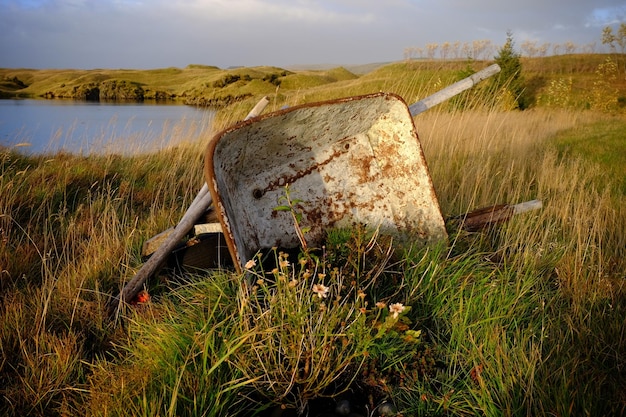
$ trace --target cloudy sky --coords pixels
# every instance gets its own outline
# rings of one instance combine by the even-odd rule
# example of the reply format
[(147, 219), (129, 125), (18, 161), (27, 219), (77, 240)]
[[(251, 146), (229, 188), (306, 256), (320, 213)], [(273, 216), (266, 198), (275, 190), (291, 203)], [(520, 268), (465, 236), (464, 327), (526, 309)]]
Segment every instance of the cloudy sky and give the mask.
[(146, 68), (183, 67), (189, 64), (216, 65), (220, 67), (270, 65), (285, 67), (301, 64), (356, 64), (402, 60), (407, 47), (424, 47), (428, 43), (490, 41), (495, 45), (503, 45), (509, 29), (518, 47), (525, 41), (555, 44), (571, 42), (579, 46), (595, 44), (595, 52), (602, 51), (601, 36), (603, 27), (610, 25), (615, 28), (626, 19), (626, 0), (156, 0), (0, 0), (0, 67), (57, 68)]

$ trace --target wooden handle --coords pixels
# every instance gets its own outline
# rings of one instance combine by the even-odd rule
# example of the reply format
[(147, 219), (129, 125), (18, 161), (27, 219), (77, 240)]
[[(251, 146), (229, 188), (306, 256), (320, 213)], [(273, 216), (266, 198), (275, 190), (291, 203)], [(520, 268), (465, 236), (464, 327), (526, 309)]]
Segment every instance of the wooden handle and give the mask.
[(478, 72), (439, 91), (428, 97), (409, 106), (409, 109), (413, 117), (450, 98), (472, 87), (481, 81), (492, 76), (501, 70), (499, 64), (494, 64)]

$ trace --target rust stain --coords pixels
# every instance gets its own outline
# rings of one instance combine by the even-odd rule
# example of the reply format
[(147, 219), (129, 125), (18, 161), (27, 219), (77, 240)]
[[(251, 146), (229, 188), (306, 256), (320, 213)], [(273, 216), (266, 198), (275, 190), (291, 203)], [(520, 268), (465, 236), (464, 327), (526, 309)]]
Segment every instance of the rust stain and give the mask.
[(368, 183), (372, 181), (372, 175), (370, 174), (371, 168), (371, 163), (375, 158), (369, 155), (364, 157), (362, 154), (355, 154), (351, 156), (349, 161), (350, 165), (353, 169), (351, 172), (357, 176), (359, 184), (364, 184)]
[(299, 179), (307, 176), (316, 171), (320, 172), (320, 168), (329, 164), (338, 157), (348, 152), (348, 150), (344, 147), (336, 150), (325, 160), (310, 166), (305, 169), (298, 170), (295, 174), (282, 176), (273, 181), (270, 181), (267, 186), (260, 191), (264, 194), (269, 191), (273, 191), (288, 184), (292, 184)]

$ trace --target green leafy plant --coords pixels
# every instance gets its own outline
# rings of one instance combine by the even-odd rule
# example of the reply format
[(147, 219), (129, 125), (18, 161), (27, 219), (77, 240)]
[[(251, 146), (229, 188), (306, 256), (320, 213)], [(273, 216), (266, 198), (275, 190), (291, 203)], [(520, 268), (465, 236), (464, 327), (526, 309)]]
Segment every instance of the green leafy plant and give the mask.
[[(266, 273), (255, 261), (248, 264), (247, 275), (256, 279), (253, 286), (242, 285), (239, 297), (242, 333), (252, 335), (248, 342), (237, 351), (235, 363), (254, 388), (253, 395), (260, 400), (303, 411), (310, 400), (323, 396), (336, 396), (347, 390), (360, 374), (360, 369), (372, 356), (372, 352), (379, 352), (388, 337), (400, 337), (395, 326), (410, 309), (400, 303), (373, 302), (364, 289), (366, 282), (358, 286), (353, 276), (342, 274), (338, 268), (332, 268), (323, 262), (316, 263), (314, 269), (309, 269), (310, 262), (303, 258), (293, 265), (289, 260), (289, 255), (276, 249), (274, 252), (276, 267)], [(419, 340), (419, 332), (402, 334)]]
[(302, 221), (303, 217), (301, 212), (297, 206), (304, 201), (303, 200), (292, 197), (289, 185), (285, 185), (285, 194), (279, 198), (279, 203), (283, 202), (284, 204), (274, 207), (273, 211), (284, 211), (289, 212), (292, 217), (294, 224), (294, 228), (301, 246), (305, 253), (308, 251), (308, 246), (306, 241), (305, 234), (309, 232), (311, 228), (309, 227), (302, 226)]
[(377, 298), (375, 285), (390, 258), (390, 246), (382, 252), (386, 255), (369, 263), (365, 261), (377, 252), (379, 235), (375, 232), (368, 233), (362, 225), (351, 232), (330, 232), (333, 247), (346, 245), (348, 258), (333, 257), (340, 267), (333, 266), (324, 247), (320, 256), (313, 255), (304, 238), (308, 228), (302, 226), (301, 199), (294, 198), (288, 186), (276, 211), (286, 211), (291, 214), (295, 231), (303, 246), (296, 262), (292, 263), (288, 254), (274, 247), (273, 252), (275, 267), (268, 271), (260, 253), (246, 264), (246, 277), (253, 280), (253, 285), (243, 285), (239, 296), (242, 333), (252, 335), (248, 342), (237, 351), (235, 364), (255, 389), (250, 395), (260, 401), (270, 402), (303, 411), (310, 400), (323, 396), (336, 396), (347, 390), (360, 374), (362, 365), (385, 352), (391, 339), (419, 341), (419, 331), (409, 329), (406, 324), (397, 327), (411, 308), (400, 303)]
[(617, 63), (613, 61), (610, 57), (607, 57), (604, 63), (599, 64), (595, 72), (596, 79), (595, 80), (588, 99), (591, 108), (603, 111), (610, 111), (617, 108), (619, 91), (616, 87), (618, 68)]

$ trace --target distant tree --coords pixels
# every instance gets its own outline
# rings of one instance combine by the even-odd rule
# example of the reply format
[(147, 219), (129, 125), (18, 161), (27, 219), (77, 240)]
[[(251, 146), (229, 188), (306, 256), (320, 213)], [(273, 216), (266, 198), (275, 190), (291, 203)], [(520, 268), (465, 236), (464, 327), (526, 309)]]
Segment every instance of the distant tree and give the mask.
[(444, 61), (448, 59), (449, 55), (450, 55), (451, 45), (449, 42), (444, 42), (441, 46), (440, 51), (440, 55), (441, 57)]
[(520, 55), (514, 48), (514, 42), (512, 32), (508, 31), (506, 42), (500, 49), (498, 53), (495, 57), (495, 62), (499, 65), (501, 69), (500, 73), (496, 75), (493, 81), (497, 90), (500, 94), (509, 93), (515, 101), (518, 108), (523, 109), (526, 107), (526, 101), (523, 96), (524, 90), (524, 81), (522, 75), (522, 67)]
[(408, 61), (409, 60), (413, 59), (414, 48), (412, 47), (408, 47), (404, 49), (404, 59)]
[(466, 58), (473, 58), (472, 53), (471, 45), (467, 42), (464, 42), (462, 48), (462, 53), (465, 59)]
[(615, 50), (615, 46), (614, 44), (616, 39), (614, 34), (613, 33), (612, 27), (608, 26), (604, 27), (602, 35), (602, 44), (607, 45), (612, 49), (610, 50)]
[(565, 53), (568, 54), (572, 54), (576, 51), (577, 47), (573, 42), (569, 41), (567, 43), (566, 41), (564, 45)]
[(477, 40), (472, 42), (472, 52), (474, 60), (479, 60), (489, 55), (488, 54), (492, 45), (490, 40)]
[(602, 38), (602, 44), (608, 45), (612, 51), (616, 51), (616, 43), (619, 47), (622, 54), (626, 51), (626, 23), (621, 23), (616, 33), (613, 32), (613, 28), (611, 26), (607, 26), (603, 29)]
[(595, 53), (596, 44), (595, 42), (591, 42), (582, 46), (583, 53), (591, 54)]
[(439, 44), (435, 43), (430, 43), (426, 45), (427, 57), (427, 58), (431, 60), (435, 58), (435, 55), (438, 48), (439, 48)]
[(621, 49), (621, 52), (624, 53), (626, 48), (626, 23), (621, 23), (619, 28), (617, 32), (616, 42), (617, 42)]
[(526, 40), (521, 45), (521, 50), (525, 53), (527, 57), (533, 57), (537, 54), (538, 50), (536, 41)]

